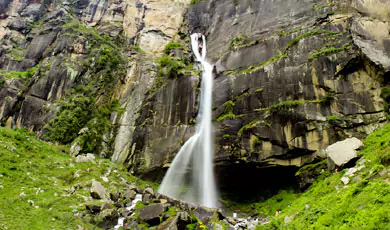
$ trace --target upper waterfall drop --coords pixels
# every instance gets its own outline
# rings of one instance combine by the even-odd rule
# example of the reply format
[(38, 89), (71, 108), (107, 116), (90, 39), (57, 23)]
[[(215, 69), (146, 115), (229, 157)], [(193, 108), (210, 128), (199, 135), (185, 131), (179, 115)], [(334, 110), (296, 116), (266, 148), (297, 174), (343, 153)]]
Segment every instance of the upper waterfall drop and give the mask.
[[(214, 139), (212, 133), (212, 92), (213, 78), (212, 74), (213, 66), (206, 61), (206, 40), (203, 34), (196, 33), (191, 35), (191, 41), (192, 49), (197, 60), (201, 63), (203, 70), (201, 86), (201, 96), (199, 112), (196, 121), (196, 133), (183, 145), (174, 159), (163, 180), (158, 192), (176, 199), (180, 199), (189, 203), (201, 205), (209, 207), (217, 207), (217, 195), (213, 169), (213, 165), (214, 149), (213, 150)], [(200, 53), (200, 47), (202, 48)]]

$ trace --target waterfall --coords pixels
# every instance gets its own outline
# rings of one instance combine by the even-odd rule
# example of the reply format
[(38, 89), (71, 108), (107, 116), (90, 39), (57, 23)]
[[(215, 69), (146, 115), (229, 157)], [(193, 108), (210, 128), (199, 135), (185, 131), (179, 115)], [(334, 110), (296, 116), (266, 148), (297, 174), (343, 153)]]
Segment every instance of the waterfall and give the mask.
[[(163, 180), (158, 192), (172, 198), (183, 200), (189, 203), (201, 205), (209, 207), (216, 207), (216, 189), (213, 170), (213, 158), (214, 154), (213, 145), (212, 125), (211, 121), (212, 117), (212, 90), (213, 78), (212, 74), (213, 66), (206, 61), (206, 42), (205, 37), (201, 34), (196, 33), (191, 35), (191, 43), (194, 54), (196, 58), (201, 64), (203, 68), (201, 87), (201, 94), (200, 107), (196, 122), (196, 133), (183, 145), (174, 159)], [(199, 51), (201, 46), (201, 54)]]

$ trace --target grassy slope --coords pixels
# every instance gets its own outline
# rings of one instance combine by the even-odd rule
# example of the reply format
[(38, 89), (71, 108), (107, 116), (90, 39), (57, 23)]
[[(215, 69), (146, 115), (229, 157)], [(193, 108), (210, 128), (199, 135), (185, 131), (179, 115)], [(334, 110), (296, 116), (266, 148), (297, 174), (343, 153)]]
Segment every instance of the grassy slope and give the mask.
[[(97, 158), (95, 163), (77, 163), (67, 154), (68, 150), (66, 146), (56, 146), (40, 141), (32, 134), (24, 130), (11, 130), (0, 127), (0, 229), (76, 229), (80, 226), (90, 229), (97, 228), (88, 223), (88, 217), (78, 217), (76, 214), (85, 210), (85, 204), (100, 202), (96, 200), (91, 200), (89, 193), (89, 187), (93, 179), (100, 181), (106, 188), (115, 187), (118, 191), (125, 186), (120, 183), (120, 177), (125, 178), (128, 182), (135, 181), (139, 184), (143, 182), (129, 175), (122, 166), (116, 165), (107, 160)], [(107, 184), (100, 178), (109, 172)]]
[[(362, 158), (358, 161), (357, 165), (364, 165), (364, 168), (355, 173), (354, 176), (350, 177), (351, 181), (346, 187), (340, 180), (346, 174), (347, 168), (338, 173), (324, 172), (317, 181), (305, 192), (300, 195), (293, 194), (292, 192), (284, 192), (263, 203), (256, 204), (258, 209), (266, 209), (269, 214), (269, 210), (281, 210), (280, 214), (276, 217), (272, 217), (270, 224), (256, 227), (259, 229), (390, 229), (390, 190), (389, 177), (390, 169), (389, 165), (390, 161), (390, 123), (368, 136), (364, 142), (365, 146), (361, 152)], [(293, 219), (289, 222), (285, 222), (288, 218)], [(292, 201), (291, 197), (297, 197)]]
[[(90, 229), (97, 228), (88, 223), (88, 217), (79, 217), (74, 215), (85, 210), (85, 204), (98, 201), (89, 199), (89, 186), (94, 178), (103, 183), (106, 188), (115, 187), (119, 191), (123, 186), (118, 178), (122, 177), (129, 181), (135, 181), (140, 184), (145, 183), (129, 175), (121, 166), (102, 159), (97, 159), (95, 163), (76, 163), (67, 153), (68, 149), (64, 146), (56, 146), (40, 141), (32, 134), (24, 130), (11, 130), (0, 127), (0, 229), (75, 229), (80, 226)], [(364, 157), (358, 161), (358, 164), (366, 166), (351, 177), (352, 182), (345, 186), (340, 180), (347, 170), (336, 173), (324, 172), (317, 181), (306, 192), (299, 195), (291, 191), (284, 191), (263, 203), (255, 203), (250, 206), (265, 216), (274, 216), (275, 210), (282, 210), (278, 217), (272, 217), (268, 225), (258, 226), (258, 229), (390, 229), (389, 219), (390, 205), (389, 165), (390, 153), (390, 123), (369, 136), (365, 141), (365, 147), (361, 153)], [(100, 177), (108, 173), (109, 183), (104, 182)], [(291, 217), (291, 222), (285, 223), (285, 217)], [(33, 206), (30, 201), (35, 201)]]

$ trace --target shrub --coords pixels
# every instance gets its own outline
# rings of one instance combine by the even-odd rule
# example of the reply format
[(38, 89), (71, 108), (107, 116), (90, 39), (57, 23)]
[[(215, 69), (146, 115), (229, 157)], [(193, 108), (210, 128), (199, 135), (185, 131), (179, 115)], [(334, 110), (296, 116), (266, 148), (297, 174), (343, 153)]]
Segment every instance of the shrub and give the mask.
[(91, 117), (95, 101), (94, 98), (89, 97), (82, 94), (75, 94), (67, 100), (59, 103), (61, 107), (57, 116), (49, 122), (45, 130), (43, 138), (49, 141), (55, 141), (60, 142), (66, 144), (71, 143), (77, 136), (80, 129), (83, 128), (88, 121)]
[(170, 54), (168, 53), (172, 52), (170, 51), (176, 48), (182, 48), (182, 45), (180, 43), (176, 42), (171, 42), (169, 43), (165, 46), (164, 53), (168, 55)]
[(385, 102), (384, 105), (385, 108), (384, 108), (387, 113), (390, 114), (390, 87), (384, 87), (386, 88), (382, 88), (380, 96), (381, 96), (381, 97), (384, 101)]
[(164, 55), (163, 57), (157, 60), (157, 63), (164, 69), (158, 73), (164, 75), (165, 75), (173, 78), (178, 77), (184, 73), (187, 67), (184, 61), (185, 60), (178, 59), (174, 59), (174, 58), (167, 55)]

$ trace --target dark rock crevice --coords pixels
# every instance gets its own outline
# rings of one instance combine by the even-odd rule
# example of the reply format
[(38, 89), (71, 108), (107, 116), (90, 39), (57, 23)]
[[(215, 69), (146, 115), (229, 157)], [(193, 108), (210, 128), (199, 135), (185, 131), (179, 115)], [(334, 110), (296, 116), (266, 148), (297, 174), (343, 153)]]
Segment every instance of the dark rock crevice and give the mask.
[(245, 203), (246, 202), (263, 201), (277, 194), (280, 190), (291, 189), (298, 190), (298, 185), (295, 175), (299, 167), (268, 166), (264, 165), (251, 163), (246, 163), (242, 162), (242, 163), (222, 165), (216, 167), (217, 183), (219, 187), (221, 198), (224, 199)]

